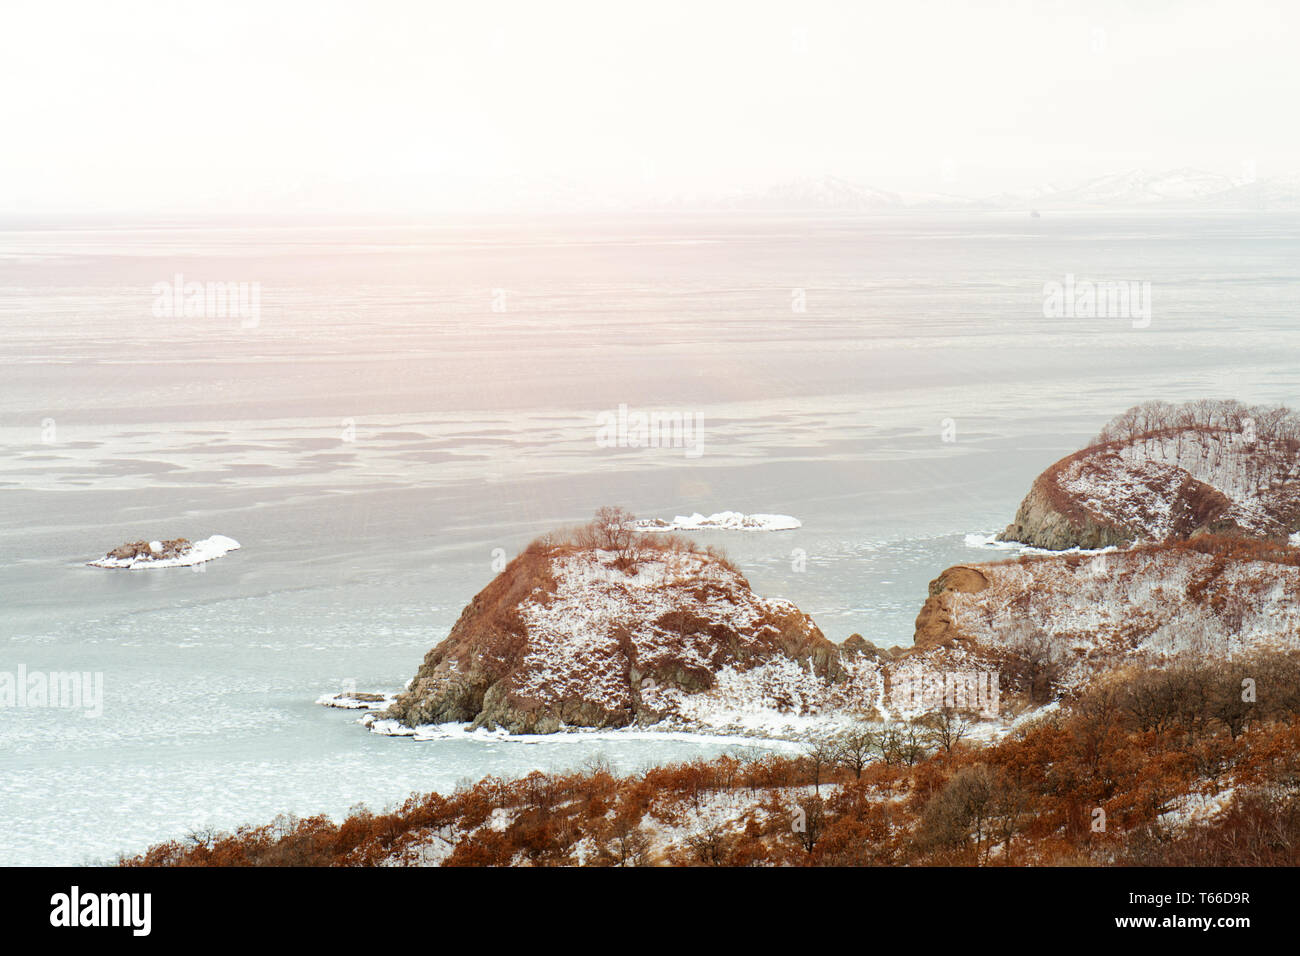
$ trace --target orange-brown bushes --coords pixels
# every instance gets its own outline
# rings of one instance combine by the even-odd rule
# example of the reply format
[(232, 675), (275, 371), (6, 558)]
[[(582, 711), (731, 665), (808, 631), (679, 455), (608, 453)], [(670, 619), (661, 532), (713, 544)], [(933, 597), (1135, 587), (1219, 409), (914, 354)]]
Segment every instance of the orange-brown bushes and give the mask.
[[(621, 777), (599, 760), (572, 774), (533, 773), (515, 780), (489, 778), (447, 794), (414, 795), (397, 808), (379, 814), (358, 807), (344, 819), (282, 817), (262, 826), (162, 843), (120, 863), (132, 866), (359, 865), (430, 860), (448, 865), (885, 865), (1168, 864), (1223, 865), (1235, 863), (1292, 864), (1300, 862), (1300, 690), (1295, 689), (1300, 655), (1271, 652), (1235, 662), (1118, 675), (995, 745), (941, 747), (916, 762), (879, 760), (861, 767), (772, 754), (750, 760), (729, 756), (653, 768)], [(1237, 794), (1209, 823), (1177, 822), (1191, 795)], [(1247, 673), (1256, 697), (1244, 711), (1230, 705)]]

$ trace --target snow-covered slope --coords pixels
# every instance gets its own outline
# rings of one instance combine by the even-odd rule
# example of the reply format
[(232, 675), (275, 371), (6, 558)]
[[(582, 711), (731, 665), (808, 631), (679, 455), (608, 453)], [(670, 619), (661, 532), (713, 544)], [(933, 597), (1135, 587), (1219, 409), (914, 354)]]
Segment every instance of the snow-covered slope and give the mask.
[(1093, 548), (1186, 538), (1206, 532), (1283, 540), (1300, 529), (1300, 458), (1294, 418), (1282, 409), (1238, 409), (1228, 403), (1204, 404), (1202, 421), (1195, 420), (1198, 411), (1190, 406), (1164, 407), (1112, 423), (1097, 444), (1055, 463), (1037, 478), (1001, 539), (1049, 549)]
[(895, 210), (903, 207), (903, 200), (898, 194), (861, 185), (836, 176), (826, 175), (821, 177), (805, 178), (779, 183), (761, 191), (742, 193), (714, 201), (718, 207), (746, 210), (781, 211), (866, 211)]
[(949, 569), (931, 585), (931, 595), (918, 617), (915, 643), (922, 652), (959, 651), (995, 663), (1003, 652), (1023, 653), (1025, 644), (1042, 640), (1063, 669), (1065, 687), (1078, 688), (1098, 674), (1130, 664), (1162, 664), (1186, 652), (1200, 660), (1229, 658), (1242, 652), (1273, 648), (1300, 649), (1300, 568), (1272, 560), (1252, 560), (1248, 543), (1240, 553), (1177, 543), (1093, 555), (1048, 556)]
[[(685, 549), (674, 544), (666, 547), (640, 546), (634, 556), (568, 544), (532, 547), (518, 557), (468, 605), (446, 640), (430, 651), (410, 687), (383, 716), (408, 727), (457, 721), (519, 733), (551, 732), (566, 727), (613, 727), (661, 721), (676, 716), (691, 720), (689, 698), (716, 691), (716, 706), (790, 707), (791, 668), (807, 675), (813, 684), (839, 667), (838, 649), (792, 603), (755, 596), (743, 576), (723, 559), (705, 551)], [(769, 663), (775, 668), (767, 678), (759, 679), (750, 672)]]
[(1043, 204), (1058, 206), (1126, 206), (1191, 201), (1222, 193), (1233, 188), (1234, 182), (1226, 176), (1190, 168), (1163, 171), (1133, 170), (1102, 176), (1042, 197), (1038, 201)]
[(1300, 206), (1300, 171), (1293, 171), (1275, 176), (1241, 183), (1226, 191), (1202, 196), (1198, 205), (1221, 209), (1267, 211), (1274, 209), (1293, 209)]

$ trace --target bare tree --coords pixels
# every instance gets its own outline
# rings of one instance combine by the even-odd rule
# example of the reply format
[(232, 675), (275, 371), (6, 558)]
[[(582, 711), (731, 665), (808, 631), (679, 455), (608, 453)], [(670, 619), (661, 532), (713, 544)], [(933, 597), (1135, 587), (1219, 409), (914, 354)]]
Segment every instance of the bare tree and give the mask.
[(993, 810), (995, 779), (988, 767), (982, 764), (961, 768), (924, 807), (917, 833), (918, 842), (925, 848), (969, 848), (973, 839), (975, 857), (978, 862), (989, 832)]
[(1252, 670), (1242, 665), (1221, 665), (1216, 671), (1209, 693), (1209, 713), (1225, 726), (1234, 741), (1245, 730), (1256, 710), (1255, 695), (1246, 691), (1249, 682), (1253, 680)]
[(969, 725), (954, 707), (944, 707), (921, 717), (919, 722), (924, 729), (923, 734), (925, 740), (937, 748), (941, 748), (946, 753), (951, 753), (953, 749), (969, 731)]
[(626, 814), (621, 813), (616, 815), (609, 828), (607, 840), (598, 842), (596, 858), (598, 863), (622, 867), (636, 867), (649, 865), (651, 840), (637, 820)]
[(913, 766), (925, 756), (926, 748), (920, 725), (915, 722), (896, 722), (885, 727), (878, 737), (877, 747), (885, 763), (890, 765), (899, 764)]
[(798, 800), (792, 831), (800, 845), (808, 852), (812, 852), (823, 833), (827, 824), (824, 801), (817, 795), (809, 795)]
[(832, 767), (838, 762), (839, 750), (837, 742), (833, 740), (821, 739), (815, 739), (804, 745), (804, 757), (808, 762), (813, 772), (815, 789), (819, 795), (822, 772), (827, 768)]
[(701, 864), (711, 866), (724, 866), (728, 857), (732, 838), (719, 824), (712, 824), (702, 831), (687, 838), (685, 842), (694, 860)]
[(864, 768), (871, 760), (872, 755), (879, 749), (879, 735), (866, 727), (860, 725), (845, 732), (837, 738), (836, 761), (842, 766), (854, 771), (856, 779), (861, 779)]
[(635, 566), (640, 538), (637, 532), (635, 516), (624, 509), (612, 506), (601, 506), (591, 521), (577, 532), (576, 541), (580, 546), (596, 548), (615, 553), (615, 565), (626, 571)]
[(1039, 704), (1049, 702), (1053, 697), (1062, 674), (1063, 664), (1059, 648), (1043, 630), (1028, 622), (1021, 622), (1009, 632), (1006, 646), (1008, 657), (1008, 668), (1023, 684), (1031, 702)]

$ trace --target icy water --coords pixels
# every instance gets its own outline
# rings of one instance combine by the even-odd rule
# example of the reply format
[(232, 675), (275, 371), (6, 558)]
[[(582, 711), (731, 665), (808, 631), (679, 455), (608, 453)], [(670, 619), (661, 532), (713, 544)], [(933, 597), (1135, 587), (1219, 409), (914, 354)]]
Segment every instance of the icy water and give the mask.
[[(728, 743), (605, 735), (543, 742), (413, 741), (369, 736), (350, 713), (313, 704), (326, 691), (399, 688), (493, 572), (493, 558), (611, 502), (649, 517), (729, 510), (794, 514), (804, 526), (790, 533), (694, 535), (728, 550), (761, 593), (793, 599), (837, 642), (857, 631), (879, 644), (907, 644), (929, 581), (950, 564), (997, 556), (966, 545), (966, 535), (1003, 528), (1036, 472), (1089, 438), (1109, 416), (1138, 401), (1214, 396), (1296, 404), (1300, 381), (1296, 366), (1300, 219), (1205, 215), (1049, 214), (1038, 220), (1008, 215), (808, 220), (721, 216), (384, 227), (0, 228), (0, 672), (102, 672), (103, 716), (39, 706), (0, 709), (0, 864), (89, 862), (200, 828), (263, 821), (282, 811), (342, 813), (357, 802), (380, 806), (467, 778), (577, 765), (600, 752), (622, 769), (724, 751)], [(123, 540), (228, 534), (244, 547), (201, 570), (104, 571), (83, 566)], [(1044, 284), (1067, 277), (1151, 282), (1152, 319), (1043, 317)], [(597, 416), (619, 408), (702, 416), (702, 453), (598, 445)], [(185, 281), (259, 283), (257, 317), (155, 315), (155, 284)]]

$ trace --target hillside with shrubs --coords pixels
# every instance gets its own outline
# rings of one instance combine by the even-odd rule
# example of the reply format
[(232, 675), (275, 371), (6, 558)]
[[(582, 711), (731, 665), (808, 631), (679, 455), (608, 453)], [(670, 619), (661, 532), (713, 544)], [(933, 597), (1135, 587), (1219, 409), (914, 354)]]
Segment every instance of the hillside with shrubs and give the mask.
[(944, 658), (976, 659), (985, 667), (1015, 675), (1034, 662), (1034, 673), (1051, 671), (1053, 688), (1059, 692), (1081, 688), (1104, 672), (1128, 665), (1160, 667), (1182, 660), (1228, 659), (1263, 648), (1300, 650), (1300, 550), (1284, 545), (1231, 537), (1201, 536), (1194, 539), (1093, 554), (1027, 555), (1011, 560), (949, 569), (932, 583), (930, 595), (917, 618), (915, 646), (931, 667), (942, 668)]
[(486, 779), (444, 794), (417, 795), (383, 813), (358, 808), (339, 824), (324, 816), (281, 819), (229, 833), (193, 833), (119, 862), (128, 866), (310, 865), (315, 866), (709, 866), (1294, 865), (1300, 862), (1300, 654), (1271, 652), (1245, 656), (1232, 663), (1204, 662), (1163, 669), (1122, 668), (994, 744), (972, 742), (965, 714), (946, 709), (903, 723), (861, 725), (832, 738), (812, 739), (799, 756), (724, 757), (618, 775), (598, 757), (574, 773)]

